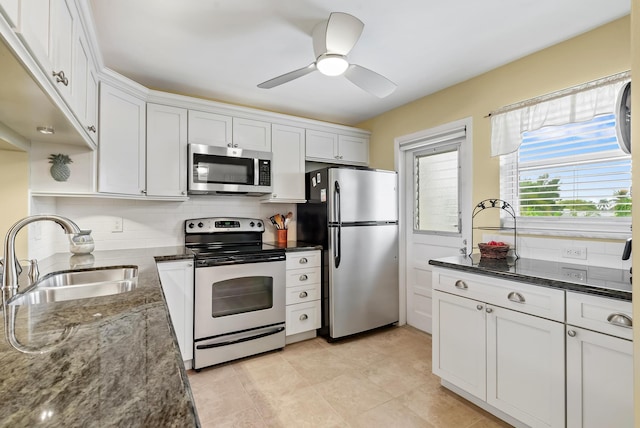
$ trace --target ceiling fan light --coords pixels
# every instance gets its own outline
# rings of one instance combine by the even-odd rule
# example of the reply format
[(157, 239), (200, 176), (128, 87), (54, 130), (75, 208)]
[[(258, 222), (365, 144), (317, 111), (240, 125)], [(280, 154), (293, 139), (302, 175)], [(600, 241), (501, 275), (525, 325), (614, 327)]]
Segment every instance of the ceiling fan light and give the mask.
[(317, 69), (323, 74), (329, 76), (337, 76), (343, 74), (346, 70), (348, 68), (349, 64), (345, 57), (346, 56), (335, 54), (323, 54), (317, 59), (316, 64)]

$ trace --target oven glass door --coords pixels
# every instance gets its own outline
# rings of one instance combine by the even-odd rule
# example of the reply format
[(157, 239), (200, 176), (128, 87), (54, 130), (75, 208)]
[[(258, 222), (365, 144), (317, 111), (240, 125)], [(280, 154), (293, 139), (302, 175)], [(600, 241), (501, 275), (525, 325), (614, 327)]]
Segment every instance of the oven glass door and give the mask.
[(194, 331), (194, 339), (199, 339), (285, 322), (285, 261), (264, 262), (203, 267), (195, 268)]
[(211, 316), (215, 318), (236, 314), (269, 309), (273, 307), (273, 278), (269, 276), (251, 276), (225, 280), (218, 282), (212, 283), (212, 302), (211, 307), (212, 311)]
[(249, 185), (254, 185), (256, 173), (255, 159), (250, 158), (223, 156), (208, 154), (201, 154), (193, 153), (193, 183), (206, 184), (226, 184)]

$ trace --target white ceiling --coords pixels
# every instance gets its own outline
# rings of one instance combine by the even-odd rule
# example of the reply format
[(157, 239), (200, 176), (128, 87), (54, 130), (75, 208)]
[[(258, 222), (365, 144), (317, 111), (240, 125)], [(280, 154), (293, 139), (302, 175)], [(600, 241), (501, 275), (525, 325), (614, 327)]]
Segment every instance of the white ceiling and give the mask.
[[(339, 123), (352, 125), (477, 75), (626, 15), (630, 12), (630, 0), (395, 0), (143, 0), (90, 0), (99, 46), (106, 66), (150, 88), (206, 98)], [(328, 77), (316, 72), (273, 89), (260, 89), (255, 86), (264, 81), (314, 62), (311, 34), (313, 27), (335, 11), (350, 13), (365, 23), (361, 38), (349, 55), (350, 62), (369, 68), (387, 77), (399, 86), (388, 98), (379, 99), (365, 92), (342, 77)]]

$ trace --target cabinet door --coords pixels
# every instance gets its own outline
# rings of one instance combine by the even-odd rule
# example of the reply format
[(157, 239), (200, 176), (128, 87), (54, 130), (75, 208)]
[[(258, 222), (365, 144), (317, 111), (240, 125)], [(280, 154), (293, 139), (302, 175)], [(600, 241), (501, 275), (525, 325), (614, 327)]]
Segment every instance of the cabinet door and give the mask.
[(181, 261), (179, 262), (163, 262), (157, 264), (159, 274), (162, 287), (172, 323), (178, 342), (179, 347), (184, 361), (192, 360), (193, 356), (193, 286), (194, 282), (193, 261)]
[(367, 138), (350, 136), (338, 135), (338, 157), (341, 162), (357, 164), (368, 165), (369, 159), (369, 142)]
[(49, 59), (50, 15), (50, 0), (22, 0), (20, 3), (20, 16), (19, 33), (21, 37), (25, 42), (28, 48), (44, 68), (48, 76), (51, 72), (51, 64)]
[(225, 147), (232, 143), (232, 117), (212, 113), (189, 110), (188, 115), (188, 142), (191, 143)]
[(50, 0), (51, 11), (50, 16), (49, 54), (51, 62), (52, 69), (48, 71), (49, 77), (53, 79), (58, 89), (68, 103), (73, 104), (72, 91), (75, 77), (73, 67), (73, 51), (76, 20), (74, 6), (72, 3), (65, 0)]
[(486, 393), (486, 347), (485, 340), (486, 334), (485, 319), (486, 315), (484, 304), (480, 302), (448, 294), (435, 290), (433, 294), (433, 326), (432, 367), (433, 373), (456, 386), (485, 401)]
[(0, 9), (5, 17), (7, 18), (8, 22), (11, 27), (15, 27), (19, 25), (19, 0), (0, 0)]
[(233, 146), (245, 149), (270, 152), (271, 150), (271, 123), (254, 120), (233, 117)]
[(86, 128), (87, 118), (87, 95), (88, 83), (89, 65), (92, 60), (87, 43), (82, 32), (78, 31), (74, 40), (74, 55), (73, 78), (71, 82), (73, 95), (73, 110), (80, 121)]
[(86, 104), (86, 120), (85, 125), (93, 142), (97, 144), (98, 108), (98, 89), (99, 85), (98, 76), (95, 68), (93, 62), (89, 62), (87, 75)]
[(306, 158), (310, 160), (326, 160), (331, 162), (335, 162), (338, 155), (338, 134), (312, 130), (306, 130)]
[(186, 196), (187, 162), (187, 110), (185, 109), (148, 103), (147, 108), (147, 147), (146, 154), (147, 196)]
[(145, 111), (146, 103), (130, 94), (102, 82), (100, 86), (100, 117), (98, 161), (98, 192), (127, 194), (132, 195), (142, 195), (146, 194), (145, 177)]
[(621, 428), (634, 426), (633, 373), (633, 345), (631, 341), (613, 337), (568, 325), (566, 342), (567, 362), (567, 428), (589, 428), (612, 427)]
[(564, 324), (498, 307), (487, 306), (487, 403), (497, 408), (530, 426), (555, 427), (563, 427), (565, 422)]
[(272, 151), (273, 193), (270, 195), (272, 200), (305, 201), (305, 129), (275, 124), (272, 127)]

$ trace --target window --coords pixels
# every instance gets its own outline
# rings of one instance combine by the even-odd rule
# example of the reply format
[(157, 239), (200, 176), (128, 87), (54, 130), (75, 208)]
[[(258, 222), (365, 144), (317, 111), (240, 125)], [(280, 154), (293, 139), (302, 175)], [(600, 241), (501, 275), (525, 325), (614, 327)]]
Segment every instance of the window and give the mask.
[(414, 157), (414, 175), (416, 179), (415, 206), (415, 221), (414, 230), (427, 232), (447, 234), (451, 233), (460, 234), (459, 171), (459, 144), (432, 149), (426, 152), (417, 153)]
[[(546, 115), (542, 123), (551, 123), (551, 126), (525, 126), (520, 133), (517, 150), (500, 156), (501, 198), (512, 203), (516, 211), (518, 227), (532, 233), (536, 232), (584, 236), (614, 236), (619, 233), (628, 235), (631, 222), (631, 156), (622, 149), (616, 133), (615, 101), (609, 101), (611, 113), (598, 113), (585, 120), (565, 120), (554, 123), (553, 114), (574, 116), (573, 112), (577, 110), (590, 110), (588, 103), (590, 96), (585, 96), (580, 103), (574, 98), (569, 102), (561, 98), (556, 105), (516, 115), (519, 121), (509, 132), (513, 135), (513, 129), (543, 110)], [(614, 97), (620, 85), (617, 81), (613, 91), (608, 87), (604, 88)]]

